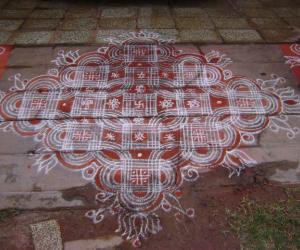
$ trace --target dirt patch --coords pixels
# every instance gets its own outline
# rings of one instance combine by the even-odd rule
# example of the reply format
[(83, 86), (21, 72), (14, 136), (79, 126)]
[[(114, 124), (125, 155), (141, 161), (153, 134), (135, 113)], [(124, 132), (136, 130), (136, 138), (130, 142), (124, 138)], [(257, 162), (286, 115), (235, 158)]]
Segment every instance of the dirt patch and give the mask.
[(258, 165), (254, 168), (256, 169), (264, 173), (264, 174), (267, 178), (270, 177), (276, 173), (276, 170), (282, 170), (297, 169), (298, 166), (298, 162), (287, 161), (286, 159), (286, 161), (274, 162), (266, 163)]
[(96, 193), (97, 195), (97, 190), (95, 190), (95, 188), (93, 184), (89, 183), (84, 186), (71, 188), (69, 189), (63, 190), (62, 195), (63, 198), (68, 201), (79, 200), (80, 200), (87, 206), (93, 206), (95, 197)]
[[(227, 178), (228, 174), (223, 168), (218, 170), (201, 175), (198, 181), (184, 185), (182, 190), (184, 194), (181, 200), (182, 206), (185, 208), (193, 207), (195, 210), (195, 218), (191, 219), (185, 218), (181, 221), (177, 221), (172, 213), (158, 212), (163, 229), (156, 235), (152, 235), (148, 240), (144, 241), (141, 249), (199, 249), (200, 245), (202, 250), (211, 249), (240, 249), (240, 244), (238, 239), (231, 233), (226, 217), (226, 209), (234, 210), (238, 207), (242, 199), (246, 198), (267, 203), (287, 198), (283, 187), (278, 186), (274, 186), (267, 182), (263, 174), (257, 169), (252, 169), (245, 172), (243, 176), (239, 177)], [(14, 250), (19, 249), (26, 250), (33, 249), (31, 234), (30, 229), (30, 224), (45, 220), (52, 219), (57, 220), (61, 228), (62, 238), (64, 242), (101, 237), (118, 234), (114, 232), (117, 227), (117, 222), (116, 217), (108, 216), (100, 224), (94, 224), (87, 218), (84, 215), (88, 208), (84, 209), (76, 209), (28, 211), (23, 211), (21, 214), (6, 220), (0, 224), (0, 245), (4, 246), (3, 250)], [(90, 203), (88, 207), (94, 204), (88, 191), (89, 187), (79, 190), (69, 190), (65, 192), (65, 199), (71, 199), (82, 195), (86, 197), (86, 202)], [(131, 245), (125, 241), (115, 249), (131, 249)]]

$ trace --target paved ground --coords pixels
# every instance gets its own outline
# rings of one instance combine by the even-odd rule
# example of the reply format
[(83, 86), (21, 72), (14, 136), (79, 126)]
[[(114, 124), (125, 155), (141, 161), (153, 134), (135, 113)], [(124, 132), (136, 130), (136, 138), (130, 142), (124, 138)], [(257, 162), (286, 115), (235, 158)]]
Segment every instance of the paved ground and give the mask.
[(120, 1), (87, 1), (47, 0), (30, 0), (26, 1), (16, 0), (0, 0), (0, 43), (18, 44), (22, 45), (35, 44), (70, 44), (103, 43), (102, 37), (107, 34), (116, 33), (122, 30), (155, 30), (174, 38), (179, 42), (212, 43), (265, 43), (294, 42), (299, 40), (300, 36), (300, 2), (296, 0), (244, 0), (212, 1), (208, 0), (200, 1), (159, 1), (148, 3), (137, 1), (126, 2)]
[(300, 1), (291, 0), (159, 1), (146, 4), (139, 0), (124, 3), (117, 1), (62, 1), (30, 0), (26, 1), (0, 0), (0, 248), (5, 250), (86, 249), (131, 249), (136, 246), (145, 249), (240, 249), (240, 242), (229, 230), (226, 214), (227, 209), (234, 210), (245, 196), (258, 201), (270, 202), (286, 198), (282, 188), (300, 185), (299, 142), (300, 96), (300, 46), (296, 43), (300, 37)]
[[(198, 249), (199, 244), (205, 249), (239, 249), (239, 242), (230, 234), (223, 235), (222, 231), (227, 230), (224, 207), (233, 209), (244, 196), (270, 200), (284, 195), (275, 185), (298, 185), (300, 181), (299, 146), (299, 77), (299, 45), (224, 45), (160, 44), (161, 37), (147, 34), (157, 45), (145, 43), (143, 34), (137, 41), (143, 41), (141, 47), (127, 47), (118, 43), (100, 49), (91, 46), (23, 48), (1, 47), (2, 78), (0, 82), (1, 94), (1, 129), (0, 209), (10, 214), (0, 224), (0, 241), (4, 249), (50, 249), (102, 249), (131, 249), (129, 242), (144, 249)], [(160, 166), (156, 157), (173, 161), (171, 155), (176, 154), (176, 140), (182, 141), (181, 147), (194, 150), (194, 157), (181, 155), (190, 159), (188, 170), (180, 172), (184, 182), (176, 180), (166, 165), (160, 180), (163, 185), (176, 185), (169, 189), (158, 189), (149, 176), (157, 176), (158, 170), (148, 175), (141, 164), (150, 164), (147, 169)], [(157, 106), (157, 113), (170, 118), (166, 121), (152, 120), (153, 124), (162, 123), (151, 131), (147, 119), (140, 121), (148, 134), (139, 135), (134, 118), (139, 114), (153, 116), (151, 109), (144, 113), (143, 98), (153, 92), (149, 87), (156, 80), (151, 60), (158, 60), (160, 89), (155, 92), (158, 96), (168, 92), (167, 105), (164, 98)], [(176, 131), (176, 119), (173, 115), (187, 117), (179, 122), (192, 131), (191, 138), (184, 127), (178, 138), (174, 132), (174, 141), (170, 133), (157, 135), (163, 125), (169, 132)], [(144, 86), (147, 92), (142, 92), (140, 99), (124, 101), (120, 117), (118, 101), (125, 91), (129, 93), (142, 90), (136, 86)], [(109, 60), (108, 86), (101, 90), (106, 70), (103, 66), (93, 75), (94, 63)], [(210, 94), (218, 96), (200, 104), (190, 93), (199, 91), (203, 94), (215, 90)], [(128, 160), (122, 161), (120, 167), (122, 181), (118, 183), (119, 173), (106, 172), (105, 167), (119, 166), (119, 153)], [(121, 173), (125, 170), (136, 183), (130, 186), (135, 192), (117, 189), (119, 184), (123, 188), (129, 185)], [(104, 109), (99, 106), (95, 109), (89, 100), (102, 100), (98, 93), (107, 92)], [(124, 71), (136, 83), (128, 89), (119, 90), (123, 85)], [(218, 118), (219, 128), (208, 122), (209, 114), (206, 108), (211, 108)], [(131, 126), (131, 130), (119, 130), (118, 120), (111, 117), (119, 117)], [(173, 100), (178, 107), (165, 113), (164, 108), (169, 110), (174, 90), (183, 92)], [(156, 143), (156, 136), (160, 136), (162, 146), (168, 140), (166, 155), (160, 156), (164, 149)], [(81, 88), (85, 86), (91, 88), (96, 82), (100, 88), (94, 93)], [(146, 195), (140, 188), (147, 185), (150, 202), (142, 198)], [(228, 127), (223, 124), (229, 116), (235, 117)], [(205, 134), (200, 131), (202, 124), (208, 127), (210, 132)], [(163, 200), (153, 199), (160, 191), (164, 196)], [(132, 36), (119, 38), (130, 44)], [(98, 125), (93, 122), (100, 118), (106, 125)], [(246, 168), (241, 177), (237, 176), (242, 168)], [(156, 152), (152, 157), (147, 154), (149, 150)], [(150, 140), (151, 144), (142, 144), (143, 140)], [(153, 54), (158, 47), (161, 54)], [(122, 67), (116, 62), (121, 57)], [(203, 152), (203, 147), (214, 155)], [(113, 232), (119, 225), (120, 233)], [(202, 72), (207, 72), (207, 78), (203, 78)], [(142, 62), (146, 55), (148, 64)], [(88, 131), (96, 132), (96, 138)], [(220, 116), (222, 107), (225, 117)], [(201, 59), (201, 64), (192, 64)], [(86, 68), (79, 65), (93, 65)], [(144, 219), (147, 226), (141, 226)], [(112, 126), (114, 133), (108, 132)], [(228, 94), (229, 103), (225, 105)], [(119, 132), (124, 134), (118, 139)], [(207, 154), (205, 161), (200, 160)], [(196, 68), (203, 64), (205, 68)], [(173, 74), (177, 77), (168, 79)], [(129, 165), (133, 169), (128, 172)]]

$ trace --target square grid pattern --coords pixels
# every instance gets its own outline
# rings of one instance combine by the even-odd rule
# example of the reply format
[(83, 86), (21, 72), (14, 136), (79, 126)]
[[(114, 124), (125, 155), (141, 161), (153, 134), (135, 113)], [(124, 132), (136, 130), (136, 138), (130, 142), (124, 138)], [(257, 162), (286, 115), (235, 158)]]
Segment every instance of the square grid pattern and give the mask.
[(183, 63), (179, 63), (181, 64), (177, 65), (173, 68), (175, 75), (175, 80), (174, 84), (178, 87), (188, 86), (192, 86), (207, 87), (211, 85), (208, 81), (207, 75), (206, 66), (198, 63), (192, 64), (194, 65), (188, 65)]
[(122, 127), (122, 149), (159, 149), (161, 145), (160, 144), (160, 131), (159, 127), (145, 124), (140, 125), (136, 124), (124, 124)]
[(126, 84), (130, 84), (128, 85), (135, 84), (142, 84), (154, 86), (158, 86), (159, 84), (159, 72), (157, 67), (127, 67), (125, 68), (126, 80)]
[(123, 96), (123, 106), (122, 113), (124, 116), (133, 117), (138, 116), (136, 117), (147, 116), (153, 116), (157, 115), (157, 95), (156, 93), (152, 94), (144, 94), (128, 93), (124, 93)]
[(207, 115), (212, 114), (212, 112), (209, 93), (177, 93), (176, 96), (177, 107), (178, 115), (186, 116), (193, 115)]
[(122, 162), (122, 172), (121, 191), (128, 194), (136, 192), (158, 193), (162, 191), (162, 187), (161, 176), (164, 168), (170, 165), (169, 161), (163, 160), (148, 160), (138, 159), (140, 160), (132, 159), (123, 159)]
[(21, 107), (18, 114), (18, 119), (29, 119), (33, 118), (54, 119), (57, 114), (57, 106), (59, 102), (60, 98), (60, 93), (55, 91), (50, 91), (43, 93), (38, 92), (34, 91), (28, 91), (26, 92), (25, 92), (23, 97)]
[(266, 111), (263, 105), (262, 100), (261, 94), (257, 91), (254, 90), (250, 91), (241, 91), (229, 90), (228, 92), (229, 106), (230, 110), (230, 114), (238, 115), (239, 114), (264, 114), (267, 112)]
[(125, 45), (125, 62), (157, 62), (158, 60), (157, 49), (157, 47), (158, 46), (149, 44), (151, 45), (144, 44), (146, 45)]
[(75, 97), (71, 111), (71, 116), (82, 117), (88, 117), (86, 116), (94, 117), (98, 117), (103, 116), (105, 107), (106, 98), (107, 94), (100, 92), (82, 92), (78, 91), (77, 93), (76, 91)]
[(202, 123), (204, 124), (187, 124), (183, 125), (183, 139), (181, 143), (181, 147), (189, 149), (197, 147), (217, 147), (221, 146), (220, 132), (222, 127), (221, 124), (216, 123), (212, 123), (206, 124)]
[(105, 65), (103, 66), (78, 66), (74, 68), (75, 72), (75, 77), (73, 87), (81, 88), (82, 87), (95, 88), (104, 89), (108, 87), (108, 83), (109, 65)]
[(91, 151), (96, 150), (100, 150), (101, 148), (101, 141), (103, 129), (102, 125), (96, 124), (71, 122), (67, 124), (66, 134), (66, 138), (63, 143), (62, 150), (67, 151), (82, 150), (86, 151), (87, 150)]

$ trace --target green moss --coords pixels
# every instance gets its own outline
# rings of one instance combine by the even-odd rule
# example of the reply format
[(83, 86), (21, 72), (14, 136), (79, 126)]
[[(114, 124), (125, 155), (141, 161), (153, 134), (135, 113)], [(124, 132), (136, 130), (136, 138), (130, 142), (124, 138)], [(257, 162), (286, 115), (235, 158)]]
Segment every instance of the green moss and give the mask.
[(247, 199), (242, 200), (238, 209), (234, 211), (226, 210), (228, 222), (232, 231), (237, 234), (241, 244), (241, 249), (248, 250), (256, 249), (254, 250), (277, 249), (292, 250), (300, 249), (300, 202), (296, 198), (298, 192), (299, 195), (300, 189), (298, 188), (285, 189), (287, 196), (287, 200), (269, 203), (260, 203)]

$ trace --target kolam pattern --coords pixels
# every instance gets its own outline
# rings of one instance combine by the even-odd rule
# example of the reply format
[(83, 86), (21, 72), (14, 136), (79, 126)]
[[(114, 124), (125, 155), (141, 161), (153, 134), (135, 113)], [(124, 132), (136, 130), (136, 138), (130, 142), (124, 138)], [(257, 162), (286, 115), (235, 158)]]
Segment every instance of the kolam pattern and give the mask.
[(118, 231), (135, 246), (140, 246), (142, 240), (146, 239), (152, 234), (158, 233), (162, 228), (157, 212), (161, 209), (166, 212), (173, 212), (176, 219), (180, 220), (186, 216), (192, 218), (195, 214), (194, 208), (183, 208), (179, 201), (182, 194), (182, 186), (185, 181), (195, 181), (201, 172), (220, 167), (224, 167), (230, 170), (230, 175), (239, 174), (242, 169), (256, 165), (254, 160), (239, 148), (256, 144), (256, 136), (268, 127), (274, 131), (284, 130), (292, 140), (299, 132), (299, 128), (291, 127), (288, 122), (288, 115), (299, 114), (300, 108), (299, 98), (291, 88), (283, 87), (285, 79), (275, 76), (268, 80), (250, 80), (245, 77), (233, 75), (226, 67), (231, 63), (230, 59), (216, 51), (208, 53), (189, 54), (182, 51), (169, 41), (161, 39), (158, 34), (139, 32), (109, 39), (109, 45), (80, 55), (79, 51), (59, 52), (57, 59), (53, 61), (57, 66), (47, 73), (28, 80), (20, 80), (20, 74), (13, 77), (15, 84), (8, 92), (2, 92), (0, 101), (1, 128), (5, 131), (13, 131), (22, 136), (32, 137), (42, 145), (36, 153), (34, 165), (41, 171), (47, 173), (57, 165), (81, 173), (84, 179), (92, 182), (97, 190), (96, 201), (100, 208), (90, 210), (85, 215), (95, 223), (99, 223), (109, 214), (117, 216), (118, 222)]
[(290, 51), (292, 55), (288, 56), (286, 56), (284, 57), (288, 60), (287, 61), (286, 63), (290, 65), (291, 68), (298, 67), (300, 67), (300, 44), (290, 44), (292, 45), (288, 45)]
[(300, 84), (300, 44), (285, 44), (281, 45), (281, 47), (282, 50), (285, 55), (286, 63), (287, 64), (289, 65), (295, 76), (296, 76)]

